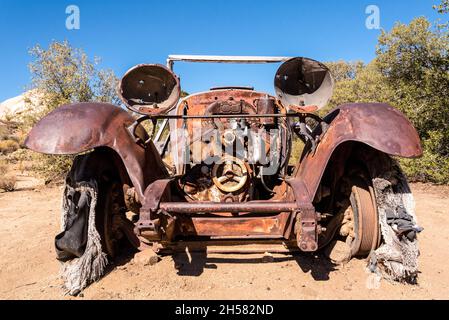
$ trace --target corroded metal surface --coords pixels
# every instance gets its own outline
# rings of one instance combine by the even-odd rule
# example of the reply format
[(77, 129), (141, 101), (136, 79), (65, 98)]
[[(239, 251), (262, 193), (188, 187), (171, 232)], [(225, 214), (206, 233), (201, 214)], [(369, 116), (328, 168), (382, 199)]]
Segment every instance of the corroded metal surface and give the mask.
[[(255, 101), (268, 97), (273, 99), (275, 98), (266, 94), (266, 93), (249, 90), (221, 89), (223, 90), (215, 90), (192, 95), (183, 100), (177, 110), (177, 115), (182, 115), (184, 111), (184, 106), (187, 106), (187, 114), (190, 116), (200, 116), (205, 114), (205, 110), (212, 104), (217, 101), (243, 101), (247, 105), (253, 105)], [(187, 123), (189, 133), (193, 127), (193, 121)], [(182, 126), (183, 120), (179, 119), (178, 122), (178, 126)]]
[(320, 109), (324, 107), (332, 96), (333, 91), (334, 81), (329, 69), (324, 64), (312, 59), (301, 57), (297, 57), (285, 61), (277, 70), (274, 80), (274, 85), (277, 97), (285, 107), (290, 108), (290, 106), (302, 108), (306, 110), (315, 108)]
[(288, 254), (299, 251), (299, 249), (294, 241), (288, 241), (280, 239), (270, 240), (272, 239), (264, 239), (248, 240), (243, 243), (237, 239), (238, 240), (222, 240), (217, 239), (210, 241), (206, 240), (200, 241), (188, 241), (165, 243), (162, 244), (159, 249), (159, 253), (172, 253), (179, 252), (183, 253), (187, 252), (207, 252), (207, 254), (222, 253), (222, 254), (237, 253), (243, 253), (247, 254), (254, 253), (259, 253), (263, 254), (268, 253), (283, 253)]
[[(352, 255), (364, 255), (370, 253), (372, 249), (376, 249), (379, 230), (378, 213), (375, 204), (374, 192), (370, 192), (368, 184), (359, 178), (355, 180), (354, 186), (352, 187), (351, 202), (353, 218), (357, 218), (358, 231), (351, 245)], [(357, 214), (357, 217), (353, 216)]]
[(147, 114), (154, 115), (164, 113), (178, 102), (181, 92), (179, 81), (178, 77), (170, 70), (165, 66), (157, 64), (140, 64), (128, 70), (122, 78), (119, 84), (118, 95), (130, 110), (142, 114)]
[[(129, 70), (122, 80), (119, 93), (130, 109), (148, 115), (138, 121), (123, 109), (106, 103), (81, 103), (63, 106), (53, 111), (36, 124), (25, 141), (27, 147), (38, 152), (50, 154), (75, 154), (102, 148), (116, 151), (110, 160), (119, 171), (124, 190), (138, 217), (133, 231), (143, 243), (171, 241), (183, 236), (204, 236), (213, 239), (296, 239), (297, 247), (304, 251), (318, 250), (318, 237), (321, 232), (319, 206), (314, 207), (314, 199), (326, 168), (330, 164), (335, 175), (341, 177), (351, 150), (345, 142), (356, 141), (387, 154), (404, 157), (419, 157), (422, 153), (418, 135), (407, 119), (399, 111), (385, 104), (350, 104), (341, 106), (332, 111), (324, 120), (312, 114), (327, 98), (307, 102), (302, 95), (323, 92), (326, 98), (332, 82), (327, 69), (317, 62), (303, 58), (289, 61), (277, 74), (276, 84), (278, 99), (268, 94), (244, 88), (217, 89), (192, 95), (179, 101), (180, 86), (178, 77), (168, 68), (158, 65), (140, 65)], [(170, 118), (166, 146), (173, 162), (166, 165), (177, 173), (169, 174), (158, 150), (140, 124), (143, 120), (157, 120), (163, 117)], [(292, 176), (287, 165), (290, 154), (291, 135), (293, 131), (309, 142)], [(209, 139), (203, 140), (207, 132), (218, 129), (219, 153)], [(308, 117), (319, 123), (315, 132), (310, 132), (305, 124)], [(268, 174), (263, 170), (275, 162), (279, 165), (273, 173)], [(307, 85), (317, 73), (321, 78), (312, 89)], [(298, 84), (297, 77), (305, 72), (309, 76), (307, 82)], [(224, 165), (205, 161), (216, 156), (224, 160)], [(275, 129), (279, 139), (272, 145), (270, 129)], [(186, 153), (192, 161), (187, 163), (180, 160)], [(241, 145), (240, 153), (234, 152), (233, 146)], [(292, 125), (290, 117), (297, 117), (299, 122)], [(251, 132), (252, 135), (237, 135), (241, 132)], [(166, 114), (176, 103), (178, 108)], [(158, 143), (162, 135), (162, 130), (156, 137)], [(282, 104), (282, 99), (295, 107)], [(192, 138), (187, 145), (185, 137)], [(197, 143), (203, 148), (194, 149)]]
[[(404, 115), (394, 108), (386, 104), (374, 103), (366, 104), (347, 104), (334, 109), (324, 120), (331, 120), (330, 126), (318, 145), (315, 152), (308, 152), (303, 159), (296, 174), (297, 179), (304, 181), (312, 201), (329, 160), (336, 148), (343, 143), (349, 141), (356, 141), (364, 143), (378, 150), (387, 154), (409, 158), (414, 158), (422, 155), (422, 150), (419, 137), (415, 129)], [(333, 120), (330, 119), (335, 116)]]
[(166, 170), (152, 142), (148, 144), (145, 148), (137, 144), (125, 128), (132, 124), (135, 120), (131, 115), (122, 109), (113, 105), (104, 103), (78, 103), (59, 107), (51, 112), (33, 127), (25, 141), (26, 148), (46, 154), (75, 154), (83, 152), (99, 147), (108, 147), (117, 152), (124, 164), (140, 200), (143, 198), (143, 192), (148, 184), (157, 179), (167, 176)]
[(220, 217), (180, 217), (178, 225), (179, 231), (182, 235), (207, 236), (222, 238), (283, 238), (284, 231), (287, 225), (289, 213), (285, 212), (273, 216), (259, 217), (230, 217), (226, 218)]
[(272, 213), (288, 211), (290, 212), (298, 209), (298, 208), (295, 202), (285, 202), (263, 201), (249, 201), (251, 202), (233, 203), (199, 202), (164, 202), (159, 205), (161, 209), (168, 212), (189, 214), (200, 213), (222, 212), (239, 213), (251, 212), (262, 213)]

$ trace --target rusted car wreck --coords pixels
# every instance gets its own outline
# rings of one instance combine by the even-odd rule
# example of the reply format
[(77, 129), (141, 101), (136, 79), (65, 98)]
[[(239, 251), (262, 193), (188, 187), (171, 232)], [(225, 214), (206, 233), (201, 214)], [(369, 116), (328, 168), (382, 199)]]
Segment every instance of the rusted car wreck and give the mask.
[[(67, 177), (63, 198), (62, 232), (55, 238), (55, 246), (69, 293), (75, 294), (102, 275), (108, 260), (116, 256), (123, 244), (130, 244), (139, 250), (152, 250), (157, 253), (173, 251), (180, 247), (205, 248), (210, 244), (226, 246), (237, 241), (255, 245), (244, 251), (314, 252), (343, 241), (347, 248), (347, 258), (369, 256), (368, 267), (373, 271), (397, 281), (416, 282), (418, 249), (416, 235), (421, 230), (416, 223), (411, 192), (399, 167), (392, 156), (412, 158), (421, 156), (422, 152), (417, 132), (403, 114), (389, 105), (378, 103), (358, 103), (339, 106), (322, 118), (315, 113), (326, 105), (331, 96), (334, 82), (331, 73), (324, 64), (308, 58), (263, 57), (169, 56), (166, 65), (144, 64), (133, 67), (121, 79), (118, 90), (120, 97), (131, 113), (120, 107), (104, 103), (78, 103), (62, 106), (44, 117), (31, 131), (25, 143), (28, 148), (46, 154), (78, 154)], [(173, 71), (174, 61), (237, 63), (281, 63), (274, 77), (275, 96), (246, 87), (222, 87), (181, 97), (180, 79)], [(291, 144), (296, 137), (303, 142), (303, 149), (295, 154)]]

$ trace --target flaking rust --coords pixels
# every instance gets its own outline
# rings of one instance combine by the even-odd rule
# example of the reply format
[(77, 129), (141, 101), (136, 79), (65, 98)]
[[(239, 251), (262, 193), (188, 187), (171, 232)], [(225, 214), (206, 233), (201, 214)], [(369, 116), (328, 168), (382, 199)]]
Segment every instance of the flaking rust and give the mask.
[[(296, 249), (307, 252), (317, 251), (330, 243), (338, 234), (343, 222), (342, 213), (351, 205), (352, 219), (358, 222), (345, 225), (345, 237), (354, 236), (347, 241), (354, 255), (367, 254), (366, 247), (377, 248), (380, 244), (377, 204), (372, 192), (372, 177), (382, 169), (379, 159), (389, 155), (410, 158), (421, 157), (422, 151), (417, 132), (403, 114), (389, 105), (381, 103), (357, 103), (338, 106), (322, 119), (314, 113), (326, 105), (331, 96), (334, 81), (330, 72), (324, 64), (309, 58), (263, 57), (170, 56), (167, 65), (143, 64), (129, 69), (119, 84), (119, 95), (132, 114), (117, 106), (104, 103), (79, 103), (61, 106), (42, 119), (30, 132), (25, 142), (28, 148), (46, 154), (79, 154), (69, 177), (77, 182), (95, 180), (99, 186), (99, 198), (102, 206), (109, 205), (111, 183), (118, 186), (115, 199), (116, 215), (123, 215), (127, 211), (135, 213), (132, 218), (113, 220), (119, 223), (110, 223), (107, 210), (98, 213), (104, 222), (100, 229), (106, 253), (126, 237), (138, 248), (167, 248), (182, 240), (224, 243), (231, 240), (243, 243), (268, 241), (296, 243)], [(181, 97), (181, 80), (172, 70), (174, 61), (236, 63), (282, 63), (274, 76), (275, 95), (245, 87), (233, 86), (218, 88)], [(302, 145), (301, 154), (294, 154), (293, 143)], [(73, 218), (76, 222), (80, 214), (74, 202)], [(142, 125), (149, 121), (153, 129), (147, 132)], [(73, 238), (80, 234), (79, 228), (70, 233)], [(70, 245), (57, 249), (70, 253)], [(290, 161), (293, 155), (299, 159), (296, 164)], [(75, 223), (66, 228), (75, 228)]]

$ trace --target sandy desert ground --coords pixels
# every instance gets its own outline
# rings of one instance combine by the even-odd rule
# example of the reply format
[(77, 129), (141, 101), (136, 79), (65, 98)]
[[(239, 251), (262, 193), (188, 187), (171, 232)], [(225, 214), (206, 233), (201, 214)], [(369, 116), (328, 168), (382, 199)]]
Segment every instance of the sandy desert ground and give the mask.
[(133, 261), (131, 256), (123, 257), (109, 268), (108, 273), (98, 282), (91, 285), (77, 298), (65, 296), (61, 287), (62, 283), (58, 276), (59, 264), (55, 258), (53, 243), (54, 235), (59, 231), (59, 214), (61, 187), (35, 186), (35, 182), (26, 177), (20, 177), (19, 190), (13, 193), (0, 193), (0, 299), (7, 299), (449, 299), (449, 271), (447, 265), (449, 258), (449, 187), (439, 187), (423, 184), (413, 184), (419, 222), (425, 229), (419, 238), (421, 251), (419, 285), (394, 284), (383, 281), (378, 282), (374, 276), (365, 272), (365, 260), (353, 260), (343, 266), (335, 266), (323, 257), (301, 254), (293, 255), (275, 255), (273, 262), (263, 262), (260, 255), (210, 255), (196, 254), (178, 271), (173, 266), (178, 257), (166, 256), (154, 266), (144, 266)]

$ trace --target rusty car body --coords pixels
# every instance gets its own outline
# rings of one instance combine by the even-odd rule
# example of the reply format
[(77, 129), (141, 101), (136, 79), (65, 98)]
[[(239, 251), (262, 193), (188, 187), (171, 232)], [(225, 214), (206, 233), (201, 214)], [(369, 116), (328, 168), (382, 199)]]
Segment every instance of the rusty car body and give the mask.
[[(324, 64), (308, 58), (264, 57), (170, 56), (166, 65), (144, 64), (131, 68), (121, 79), (118, 90), (120, 97), (130, 112), (121, 107), (105, 103), (84, 102), (61, 106), (44, 117), (31, 131), (25, 143), (28, 148), (46, 154), (78, 154), (65, 184), (72, 185), (94, 181), (98, 195), (96, 224), (102, 241), (103, 251), (112, 257), (116, 254), (121, 242), (125, 241), (140, 250), (152, 250), (157, 253), (176, 249), (180, 244), (204, 248), (211, 244), (247, 243), (278, 245), (274, 252), (316, 252), (339, 238), (348, 245), (350, 256), (366, 256), (378, 248), (383, 241), (378, 202), (373, 180), (392, 168), (392, 157), (418, 158), (422, 153), (418, 134), (404, 115), (390, 105), (379, 103), (355, 103), (339, 106), (321, 118), (316, 114), (331, 98), (334, 81), (329, 70)], [(180, 78), (172, 71), (175, 61), (233, 63), (281, 63), (274, 79), (275, 95), (245, 87), (222, 87), (181, 97)], [(65, 261), (82, 256), (86, 246), (87, 220), (78, 221), (83, 206), (91, 200), (82, 199), (82, 191), (65, 190), (64, 200), (73, 204), (71, 218), (55, 241), (59, 259)], [(267, 246), (255, 247), (244, 252), (268, 252)], [(414, 221), (409, 229), (396, 233), (400, 236), (416, 229)], [(303, 149), (294, 148), (292, 144), (301, 144)], [(239, 251), (239, 246), (234, 246), (233, 251)]]

